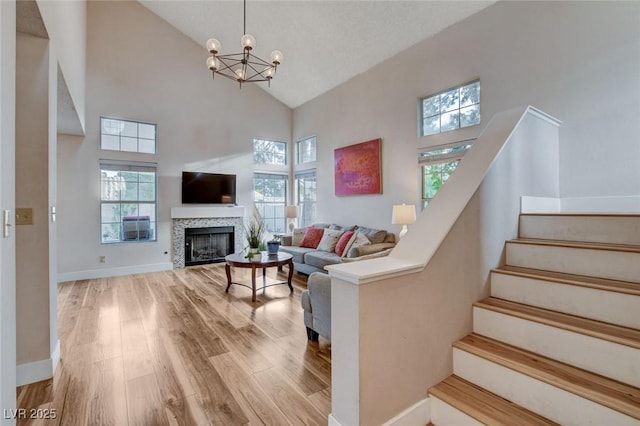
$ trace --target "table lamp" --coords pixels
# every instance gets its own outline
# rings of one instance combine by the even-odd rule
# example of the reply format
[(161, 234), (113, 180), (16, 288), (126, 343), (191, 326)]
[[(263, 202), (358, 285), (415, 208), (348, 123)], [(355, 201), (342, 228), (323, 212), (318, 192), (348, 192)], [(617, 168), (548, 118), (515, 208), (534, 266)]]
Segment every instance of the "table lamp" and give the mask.
[(289, 205), (291, 206), (286, 206), (286, 217), (289, 221), (289, 225), (288, 226), (291, 233), (293, 233), (293, 230), (295, 226), (294, 224), (294, 220), (298, 217), (298, 209), (296, 205)]
[(408, 230), (407, 225), (414, 223), (416, 219), (416, 212), (415, 205), (409, 205), (404, 204), (400, 205), (393, 205), (392, 216), (392, 224), (399, 224), (403, 226), (399, 234), (399, 238), (401, 238), (406, 234)]

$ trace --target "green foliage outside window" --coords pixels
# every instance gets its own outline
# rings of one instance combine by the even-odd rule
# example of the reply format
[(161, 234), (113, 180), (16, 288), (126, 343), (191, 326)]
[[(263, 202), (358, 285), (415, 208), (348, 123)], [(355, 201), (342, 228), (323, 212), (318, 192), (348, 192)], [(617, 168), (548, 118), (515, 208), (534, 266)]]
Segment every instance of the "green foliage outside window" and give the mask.
[(454, 161), (433, 164), (423, 165), (423, 189), (422, 194), (423, 204), (423, 208), (426, 207), (431, 200), (436, 194), (454, 171), (459, 162), (458, 160)]

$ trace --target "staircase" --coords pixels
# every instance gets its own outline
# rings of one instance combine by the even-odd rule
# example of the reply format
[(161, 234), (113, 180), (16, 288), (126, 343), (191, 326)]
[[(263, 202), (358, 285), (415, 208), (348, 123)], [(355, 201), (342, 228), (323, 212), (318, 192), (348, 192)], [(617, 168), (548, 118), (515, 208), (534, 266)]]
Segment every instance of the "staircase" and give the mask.
[(473, 305), (473, 333), (453, 344), (453, 375), (429, 390), (431, 405), (431, 422), (435, 425), (545, 425), (552, 424), (575, 425), (640, 425), (640, 215), (524, 214), (520, 216), (519, 239), (506, 242), (506, 265), (491, 271), (491, 296)]

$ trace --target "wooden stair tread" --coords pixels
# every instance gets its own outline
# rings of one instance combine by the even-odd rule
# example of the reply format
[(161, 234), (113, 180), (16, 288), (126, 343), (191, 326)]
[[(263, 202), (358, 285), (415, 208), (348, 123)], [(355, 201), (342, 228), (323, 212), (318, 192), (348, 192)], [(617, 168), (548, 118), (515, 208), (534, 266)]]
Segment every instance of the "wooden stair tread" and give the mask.
[(631, 282), (571, 274), (506, 265), (493, 269), (492, 272), (530, 278), (538, 279), (571, 285), (635, 295), (640, 295), (640, 283)]
[(454, 343), (454, 347), (534, 378), (602, 405), (640, 420), (640, 389), (569, 365), (486, 337), (475, 334), (471, 334)]
[(581, 249), (601, 250), (625, 252), (640, 253), (640, 246), (636, 245), (629, 245), (608, 243), (573, 241), (524, 238), (518, 238), (516, 239), (508, 240), (507, 243), (549, 246), (560, 247), (565, 247)]
[(518, 419), (518, 425), (558, 425), (556, 423), (482, 388), (457, 376), (453, 375), (429, 389), (429, 393), (484, 424), (499, 425), (513, 425), (514, 419)]
[(492, 297), (490, 297), (479, 302), (474, 303), (474, 306), (491, 310), (524, 319), (582, 334), (639, 349), (640, 349), (640, 330), (635, 329), (562, 313), (509, 301)]

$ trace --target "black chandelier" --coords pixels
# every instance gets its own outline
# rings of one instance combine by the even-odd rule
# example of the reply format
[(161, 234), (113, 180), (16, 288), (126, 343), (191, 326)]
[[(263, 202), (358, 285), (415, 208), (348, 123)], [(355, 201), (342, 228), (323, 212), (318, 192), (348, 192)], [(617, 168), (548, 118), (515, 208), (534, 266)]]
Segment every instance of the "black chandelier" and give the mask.
[(212, 78), (219, 74), (225, 77), (237, 81), (242, 87), (242, 83), (251, 82), (260, 82), (267, 81), (270, 87), (270, 81), (274, 76), (278, 65), (282, 62), (283, 56), (282, 52), (278, 50), (273, 50), (270, 55), (271, 62), (268, 62), (256, 56), (251, 53), (256, 44), (255, 37), (246, 32), (246, 0), (244, 0), (244, 22), (243, 35), (241, 39), (241, 44), (244, 50), (240, 53), (221, 55), (222, 47), (222, 43), (218, 40), (214, 38), (209, 39), (206, 44), (206, 48), (212, 54), (207, 59), (206, 63), (208, 68), (212, 71)]

